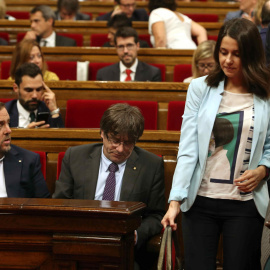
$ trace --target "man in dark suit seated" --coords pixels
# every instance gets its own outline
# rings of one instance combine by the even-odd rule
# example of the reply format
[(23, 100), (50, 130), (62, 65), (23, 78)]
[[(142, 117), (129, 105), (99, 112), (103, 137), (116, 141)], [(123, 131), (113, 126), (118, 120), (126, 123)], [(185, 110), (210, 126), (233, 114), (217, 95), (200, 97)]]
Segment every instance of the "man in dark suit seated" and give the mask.
[(83, 20), (90, 20), (90, 16), (88, 14), (80, 13), (79, 10), (79, 1), (77, 0), (58, 0), (57, 5), (57, 11), (55, 11), (56, 19), (57, 20), (70, 20), (74, 21)]
[[(32, 128), (39, 127), (43, 128), (54, 127), (64, 127), (64, 124), (60, 114), (60, 110), (57, 106), (55, 95), (48, 86), (46, 86), (43, 80), (42, 72), (36, 64), (32, 63), (24, 63), (15, 71), (15, 81), (12, 88), (19, 98), (6, 103), (6, 108), (10, 116), (10, 126), (15, 127)], [(40, 114), (47, 115), (49, 121), (39, 120)]]
[(95, 19), (98, 21), (107, 21), (112, 17), (117, 14), (124, 12), (132, 21), (148, 21), (149, 16), (148, 15), (145, 9), (136, 9), (136, 1), (134, 0), (115, 0), (116, 6), (115, 6), (113, 11), (110, 12), (100, 16)]
[(42, 46), (50, 47), (63, 46), (76, 46), (76, 41), (73, 39), (59, 35), (54, 31), (55, 14), (53, 10), (48, 6), (44, 5), (40, 5), (32, 9), (30, 12), (31, 31), (28, 31), (23, 39), (31, 39), (35, 40)]
[[(108, 30), (108, 37), (109, 41), (105, 43), (104, 43), (102, 47), (115, 47), (115, 45), (114, 41), (115, 35), (118, 29), (122, 27), (132, 27), (132, 22), (127, 16), (125, 13), (119, 13), (121, 14), (117, 14), (110, 18), (111, 19), (107, 22)], [(144, 40), (141, 40), (139, 39), (140, 48), (149, 48), (149, 47), (148, 43)]]
[(41, 167), (39, 155), (35, 153), (11, 144), (11, 130), (9, 126), (10, 118), (4, 103), (0, 102), (0, 197), (29, 198), (48, 198), (50, 195), (45, 180), (41, 171)]
[(97, 80), (102, 81), (161, 81), (161, 71), (156, 67), (147, 64), (138, 60), (137, 58), (137, 54), (140, 47), (138, 40), (138, 35), (135, 29), (128, 27), (122, 27), (116, 32), (115, 37), (116, 50), (119, 58), (120, 62), (103, 68), (97, 71)]
[[(140, 148), (135, 145), (142, 134), (144, 129), (144, 119), (139, 109), (124, 103), (120, 103), (111, 106), (103, 115), (100, 124), (100, 130), (103, 143), (83, 145), (72, 147), (67, 150), (63, 159), (61, 171), (59, 179), (56, 183), (55, 193), (53, 194), (53, 198), (79, 199), (121, 201), (136, 201), (145, 203), (147, 207), (142, 217), (142, 223), (135, 233), (135, 260), (140, 260), (140, 255), (145, 248), (147, 240), (156, 234), (161, 232), (162, 227), (160, 223), (164, 213), (165, 200), (164, 193), (164, 171), (162, 158)], [(139, 269), (137, 263), (135, 263), (135, 269)], [(148, 262), (143, 262), (146, 266)]]

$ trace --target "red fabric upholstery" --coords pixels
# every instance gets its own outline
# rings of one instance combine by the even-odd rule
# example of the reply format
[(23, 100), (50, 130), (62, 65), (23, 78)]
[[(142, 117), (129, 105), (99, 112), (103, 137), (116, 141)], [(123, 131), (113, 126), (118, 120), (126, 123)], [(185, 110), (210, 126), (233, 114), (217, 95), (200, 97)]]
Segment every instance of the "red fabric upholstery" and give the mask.
[(182, 116), (184, 112), (185, 105), (185, 101), (170, 101), (168, 105), (168, 109), (167, 126), (167, 130), (171, 130), (180, 131), (182, 123)]
[(91, 21), (93, 17), (93, 15), (91, 12), (87, 12), (83, 11), (83, 14), (85, 14), (89, 15), (90, 19)]
[(1, 64), (0, 78), (4, 80), (8, 79), (8, 78), (10, 75), (10, 71), (11, 61), (2, 61)]
[(0, 102), (6, 103), (7, 102), (13, 99), (5, 98), (0, 98)]
[(69, 61), (47, 61), (48, 70), (53, 72), (57, 74), (60, 80), (76, 80), (77, 78), (77, 62)]
[(187, 16), (191, 19), (196, 22), (218, 22), (219, 20), (219, 18), (217, 14), (184, 14)]
[[(77, 46), (83, 46), (83, 36), (82, 34), (74, 33), (56, 33), (59, 35), (68, 37), (73, 39), (76, 40)], [(17, 34), (17, 42), (20, 42), (24, 37), (26, 33), (25, 32), (21, 32)]]
[(9, 44), (9, 34), (6, 32), (0, 32), (0, 37), (7, 41)]
[(27, 11), (8, 11), (5, 13), (17, 19), (25, 19), (29, 20), (30, 18), (30, 13)]
[(98, 70), (109, 65), (111, 65), (114, 63), (92, 63), (90, 62), (89, 64), (88, 79), (92, 81), (95, 81), (96, 79), (96, 77)]
[(60, 175), (62, 163), (62, 160), (64, 156), (65, 152), (59, 152), (58, 156), (57, 165), (57, 177), (56, 179), (58, 180)]
[(164, 64), (153, 64), (149, 63), (149, 64), (158, 68), (161, 70), (161, 74), (162, 82), (165, 82), (166, 80), (166, 65)]
[(104, 33), (93, 33), (92, 35), (91, 33), (90, 40), (90, 46), (97, 47), (102, 47), (104, 43), (109, 41), (108, 36), (108, 34)]
[(151, 48), (153, 47), (150, 40), (150, 35), (148, 34), (140, 34), (138, 35), (140, 40), (142, 40), (146, 41)]
[(41, 168), (41, 170), (46, 181), (46, 154), (45, 152), (35, 151), (34, 152), (38, 154), (39, 154), (40, 158)]
[(174, 76), (173, 81), (176, 82), (183, 82), (183, 80), (191, 76), (192, 76), (192, 65), (190, 64), (179, 64), (174, 66)]
[(67, 128), (100, 128), (100, 121), (105, 110), (109, 108), (112, 104), (121, 103), (127, 103), (132, 106), (136, 106), (140, 109), (145, 120), (145, 129), (152, 130), (157, 130), (157, 123), (158, 103), (153, 101), (139, 101), (117, 100), (67, 100), (65, 124)]
[(218, 35), (208, 35), (208, 40), (212, 40), (217, 41), (218, 37)]

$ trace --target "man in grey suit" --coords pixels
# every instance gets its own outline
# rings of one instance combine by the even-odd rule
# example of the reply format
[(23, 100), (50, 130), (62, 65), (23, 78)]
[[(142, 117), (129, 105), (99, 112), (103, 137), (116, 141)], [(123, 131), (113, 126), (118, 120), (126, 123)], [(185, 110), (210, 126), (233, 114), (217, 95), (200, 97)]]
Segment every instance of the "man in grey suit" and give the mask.
[(251, 20), (252, 20), (253, 14), (253, 12), (256, 6), (257, 2), (257, 0), (240, 0), (239, 3), (239, 9), (241, 10), (230, 12), (228, 12), (225, 18), (224, 22), (236, 18), (245, 18)]
[(262, 241), (261, 246), (261, 262), (262, 270), (269, 270), (270, 268), (270, 203), (269, 203), (265, 220), (265, 225), (263, 229)]
[(42, 46), (50, 47), (63, 46), (77, 46), (76, 41), (73, 39), (56, 34), (53, 27), (55, 20), (55, 14), (53, 10), (48, 6), (44, 5), (40, 5), (32, 9), (30, 12), (31, 31), (28, 31), (23, 39), (31, 39), (35, 40)]
[(140, 45), (138, 39), (138, 35), (135, 29), (131, 27), (122, 27), (117, 30), (115, 37), (115, 43), (116, 49), (120, 62), (100, 69), (97, 73), (97, 80), (102, 81), (153, 81), (161, 81), (161, 72), (158, 68), (145, 63), (138, 60), (137, 56)]
[[(143, 132), (144, 126), (144, 119), (139, 109), (123, 103), (113, 105), (105, 111), (100, 123), (100, 130), (103, 143), (76, 146), (68, 149), (63, 159), (61, 171), (59, 179), (56, 183), (56, 188), (52, 198), (80, 199), (99, 200), (130, 201), (139, 201), (145, 203), (147, 208), (142, 217), (142, 223), (135, 233), (135, 269), (139, 269), (140, 259), (140, 255), (146, 247), (146, 243), (149, 238), (161, 232), (162, 227), (160, 222), (164, 214), (165, 199), (164, 196), (164, 171), (162, 158), (138, 147), (135, 144)], [(110, 173), (109, 170), (112, 165), (117, 167), (115, 170), (113, 185), (109, 186)], [(112, 193), (110, 198), (107, 197), (109, 192)], [(145, 266), (148, 262), (143, 262)], [(141, 269), (147, 269), (142, 266)]]

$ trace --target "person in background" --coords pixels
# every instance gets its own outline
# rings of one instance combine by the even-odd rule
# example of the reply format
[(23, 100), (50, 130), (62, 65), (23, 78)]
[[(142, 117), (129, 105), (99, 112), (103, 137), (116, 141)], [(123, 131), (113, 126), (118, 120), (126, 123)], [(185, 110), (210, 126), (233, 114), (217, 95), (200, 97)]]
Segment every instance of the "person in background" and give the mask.
[(136, 9), (136, 1), (134, 0), (115, 0), (116, 6), (115, 4), (114, 10), (108, 13), (102, 15), (96, 18), (97, 21), (107, 21), (112, 17), (117, 14), (121, 13), (125, 13), (129, 19), (130, 18), (133, 21), (148, 21), (148, 15), (145, 9)]
[(97, 80), (100, 81), (161, 81), (161, 72), (159, 68), (153, 66), (138, 60), (137, 56), (140, 45), (138, 41), (138, 35), (135, 29), (131, 27), (122, 27), (116, 32), (115, 37), (116, 50), (119, 58), (120, 62), (105, 67), (98, 70), (97, 75)]
[[(122, 27), (132, 27), (132, 22), (127, 16), (125, 13), (119, 13), (121, 14), (117, 14), (110, 18), (111, 19), (107, 22), (108, 30), (108, 37), (109, 41), (105, 43), (104, 44), (102, 47), (115, 47), (115, 45), (114, 41), (115, 35), (118, 29)], [(147, 42), (139, 39), (140, 47), (143, 48), (149, 48), (149, 46)]]
[[(56, 98), (54, 92), (44, 83), (42, 73), (39, 67), (33, 63), (24, 63), (17, 68), (15, 72), (13, 88), (14, 92), (17, 94), (17, 98), (6, 103), (6, 108), (10, 116), (10, 127), (29, 128), (38, 128), (36, 127), (47, 128), (52, 127), (57, 128), (64, 127), (64, 123), (60, 113), (60, 110), (57, 106)], [(47, 120), (39, 120), (40, 114), (47, 114)]]
[(260, 34), (262, 39), (264, 50), (266, 46), (266, 37), (268, 25), (270, 24), (270, 2), (269, 0), (265, 2), (262, 8), (261, 15), (261, 25)]
[[(188, 88), (183, 118), (177, 163), (169, 198), (170, 206), (162, 221), (164, 227), (170, 225), (174, 231), (178, 228), (174, 218), (182, 211), (182, 226), (185, 255), (185, 269), (194, 270), (198, 269), (203, 270), (216, 269), (216, 258), (219, 240), (222, 233), (223, 239), (224, 269), (237, 270), (261, 270), (260, 259), (261, 240), (264, 221), (269, 201), (269, 195), (267, 185), (269, 178), (270, 156), (270, 86), (269, 81), (270, 73), (266, 65), (264, 52), (258, 29), (254, 23), (244, 18), (238, 18), (227, 21), (220, 29), (215, 49), (214, 56), (216, 64), (214, 70), (206, 77), (194, 78)], [(228, 122), (232, 123), (233, 129), (228, 129)]]
[(38, 43), (34, 40), (23, 40), (17, 44), (13, 52), (12, 60), (11, 63), (10, 76), (7, 80), (14, 80), (15, 76), (16, 69), (22, 64), (25, 63), (34, 63), (42, 70), (43, 76), (44, 81), (57, 81), (59, 80), (58, 76), (54, 73), (50, 71), (47, 70), (47, 66), (44, 60), (44, 56), (42, 51)]
[(90, 20), (90, 16), (88, 14), (80, 13), (79, 10), (79, 1), (77, 0), (58, 0), (57, 3), (57, 10), (56, 12), (55, 10), (56, 20), (70, 20), (74, 21), (83, 20)]
[(177, 7), (177, 4), (175, 0), (149, 0), (149, 4), (148, 7), (150, 12), (148, 28), (152, 45), (156, 48), (186, 49), (196, 49), (196, 43), (192, 40), (192, 36), (196, 37), (198, 44), (208, 39), (206, 29), (186, 16), (176, 11)]
[(14, 21), (15, 20), (16, 20), (14, 17), (7, 14), (6, 13), (6, 4), (4, 0), (0, 0), (0, 19), (5, 19)]
[(41, 46), (47, 47), (68, 46), (76, 46), (76, 40), (63, 36), (57, 34), (54, 30), (55, 14), (53, 10), (49, 6), (45, 5), (41, 5), (33, 8), (30, 12), (30, 16), (31, 30), (26, 33), (24, 39), (36, 40)]
[(208, 40), (199, 44), (197, 48), (194, 52), (192, 62), (192, 77), (187, 78), (182, 82), (186, 83), (190, 83), (192, 79), (207, 75), (215, 68), (214, 51), (216, 42), (212, 40)]
[(71, 147), (67, 150), (62, 161), (61, 172), (55, 188), (53, 198), (66, 199), (81, 199), (111, 201), (134, 201), (146, 203), (146, 211), (143, 212), (141, 224), (134, 234), (135, 250), (135, 265), (134, 269), (148, 270), (147, 266), (147, 260), (142, 260), (146, 247), (147, 241), (153, 236), (161, 232), (162, 227), (160, 222), (164, 212), (165, 199), (164, 194), (164, 167), (162, 158), (135, 145), (143, 133), (144, 127), (144, 119), (139, 109), (124, 103), (119, 103), (111, 106), (105, 111), (100, 122), (100, 131), (102, 143), (83, 145)]

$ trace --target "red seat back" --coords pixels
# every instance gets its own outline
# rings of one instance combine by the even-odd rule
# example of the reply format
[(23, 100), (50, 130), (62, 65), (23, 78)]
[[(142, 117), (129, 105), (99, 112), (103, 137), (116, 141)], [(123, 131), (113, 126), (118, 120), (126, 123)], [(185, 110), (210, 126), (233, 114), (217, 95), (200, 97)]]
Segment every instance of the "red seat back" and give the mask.
[(108, 36), (108, 34), (104, 33), (93, 33), (92, 35), (91, 33), (90, 40), (90, 46), (97, 47), (102, 47), (104, 43), (109, 41)]
[(0, 37), (5, 40), (9, 43), (9, 34), (6, 32), (0, 32)]
[(161, 73), (162, 82), (165, 82), (166, 80), (166, 65), (164, 64), (155, 64), (157, 63), (153, 64), (149, 63), (151, 65), (156, 67), (160, 69)]
[(65, 152), (59, 152), (58, 156), (57, 165), (57, 175), (56, 179), (58, 180), (60, 175), (62, 163), (62, 160), (65, 154)]
[(183, 80), (191, 76), (192, 76), (192, 65), (190, 64), (179, 64), (174, 66), (174, 74), (173, 81), (176, 82), (183, 82)]
[(219, 20), (219, 18), (217, 14), (184, 14), (187, 16), (191, 19), (196, 22), (218, 22)]
[(182, 123), (182, 115), (184, 114), (185, 102), (186, 101), (170, 101), (168, 105), (168, 109), (167, 126), (167, 130), (171, 130), (180, 131)]
[(60, 80), (76, 80), (77, 78), (77, 62), (69, 61), (47, 61), (48, 70), (53, 72), (57, 74)]
[(92, 62), (89, 63), (88, 78), (89, 80), (94, 81), (96, 80), (96, 77), (98, 70), (102, 68), (113, 64), (114, 63), (90, 63)]
[(39, 154), (40, 158), (41, 168), (41, 170), (46, 181), (46, 154), (45, 152), (37, 151), (33, 151), (38, 154)]
[(0, 78), (3, 80), (4, 80), (8, 79), (10, 75), (10, 71), (11, 61), (2, 61), (1, 64)]
[(8, 11), (5, 13), (17, 19), (24, 19), (29, 20), (30, 18), (30, 13), (27, 11)]
[(157, 130), (157, 125), (158, 103), (154, 101), (140, 101), (118, 100), (67, 100), (66, 112), (65, 125), (68, 128), (100, 128), (100, 121), (104, 112), (112, 105), (118, 103), (127, 103), (132, 106), (136, 106), (140, 109), (145, 120), (145, 129), (152, 130)]
[(140, 34), (138, 35), (140, 40), (143, 40), (147, 42), (150, 48), (152, 48), (153, 47), (150, 40), (150, 34)]
[(7, 102), (13, 99), (7, 98), (0, 98), (0, 102), (6, 103)]
[[(59, 35), (68, 37), (73, 39), (77, 41), (76, 42), (77, 46), (83, 46), (83, 36), (82, 34), (74, 33), (56, 33)], [(24, 37), (26, 33), (25, 32), (21, 32), (17, 34), (17, 42), (20, 42)]]

